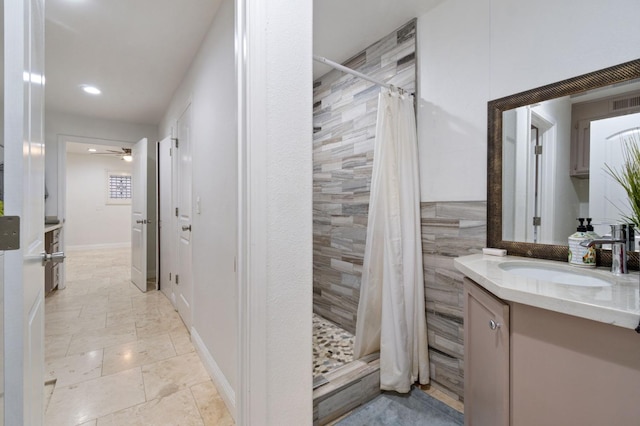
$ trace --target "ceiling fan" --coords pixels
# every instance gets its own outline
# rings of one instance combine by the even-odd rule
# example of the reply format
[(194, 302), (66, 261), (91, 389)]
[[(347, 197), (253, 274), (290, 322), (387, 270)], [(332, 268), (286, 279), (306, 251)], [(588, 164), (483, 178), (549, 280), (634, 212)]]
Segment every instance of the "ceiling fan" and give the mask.
[(120, 150), (113, 150), (107, 149), (106, 152), (92, 152), (93, 155), (113, 155), (121, 157), (123, 161), (131, 162), (132, 160), (132, 152), (131, 148), (120, 148)]

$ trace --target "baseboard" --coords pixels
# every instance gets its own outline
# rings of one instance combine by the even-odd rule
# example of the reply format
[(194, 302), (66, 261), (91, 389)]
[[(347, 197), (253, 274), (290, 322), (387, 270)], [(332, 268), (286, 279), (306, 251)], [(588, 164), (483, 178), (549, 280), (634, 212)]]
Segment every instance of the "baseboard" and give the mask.
[(202, 360), (204, 365), (212, 379), (218, 391), (235, 421), (236, 418), (236, 412), (235, 393), (225, 376), (209, 352), (196, 330), (192, 326), (191, 333), (192, 343), (193, 343)]
[(132, 247), (130, 242), (125, 242), (123, 243), (107, 243), (103, 244), (81, 245), (66, 245), (65, 250), (69, 251), (90, 250), (107, 249), (128, 248)]

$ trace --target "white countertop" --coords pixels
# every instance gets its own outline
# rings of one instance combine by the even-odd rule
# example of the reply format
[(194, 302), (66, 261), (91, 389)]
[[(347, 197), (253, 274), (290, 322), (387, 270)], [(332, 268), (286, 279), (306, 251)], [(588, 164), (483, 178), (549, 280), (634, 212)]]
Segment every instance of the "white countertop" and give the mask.
[[(561, 262), (512, 256), (499, 257), (481, 254), (475, 254), (454, 259), (454, 266), (465, 275), (501, 299), (601, 322), (626, 328), (635, 329), (638, 325), (640, 317), (640, 274), (635, 270), (624, 276), (615, 276), (609, 272), (609, 268), (583, 269), (570, 266), (565, 262)], [(572, 271), (601, 278), (614, 283), (610, 286), (600, 287), (587, 287), (559, 284), (516, 275), (499, 268), (500, 263), (513, 261), (552, 265), (556, 267), (566, 267)]]
[(64, 225), (61, 223), (58, 224), (54, 224), (50, 225), (45, 224), (44, 231), (44, 233), (50, 232), (60, 228)]

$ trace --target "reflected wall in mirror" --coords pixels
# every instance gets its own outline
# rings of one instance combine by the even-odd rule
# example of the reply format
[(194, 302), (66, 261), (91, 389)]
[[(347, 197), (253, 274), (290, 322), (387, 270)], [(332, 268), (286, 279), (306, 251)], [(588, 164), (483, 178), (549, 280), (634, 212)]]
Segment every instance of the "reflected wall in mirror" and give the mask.
[[(593, 217), (596, 233), (607, 235), (610, 223), (621, 223), (621, 216), (628, 208), (626, 196), (617, 183), (603, 171), (605, 164), (615, 168), (620, 168), (622, 141), (640, 127), (640, 59), (489, 102), (488, 165), (488, 247), (506, 248), (510, 254), (561, 260), (567, 259), (567, 237), (576, 231), (577, 217)], [(600, 258), (606, 265), (609, 255), (601, 252)], [(637, 264), (637, 256), (633, 256), (632, 264)]]

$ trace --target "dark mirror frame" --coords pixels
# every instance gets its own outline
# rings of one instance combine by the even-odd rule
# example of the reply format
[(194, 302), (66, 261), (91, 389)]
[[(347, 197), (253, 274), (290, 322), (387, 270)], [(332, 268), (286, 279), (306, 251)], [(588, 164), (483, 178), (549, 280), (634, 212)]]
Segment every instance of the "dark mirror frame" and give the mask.
[[(488, 105), (488, 131), (487, 208), (487, 247), (506, 249), (508, 254), (512, 255), (563, 261), (567, 262), (568, 254), (568, 245), (555, 245), (508, 241), (502, 240), (502, 116), (504, 111), (543, 101), (576, 94), (610, 85), (640, 78), (640, 59), (632, 61), (551, 84), (513, 95), (490, 101)], [(597, 257), (597, 265), (611, 265), (611, 260), (610, 250), (598, 250)], [(638, 269), (638, 252), (629, 253), (628, 263), (630, 269)]]

